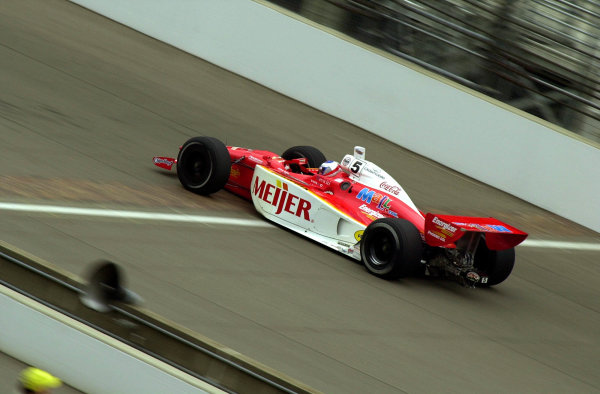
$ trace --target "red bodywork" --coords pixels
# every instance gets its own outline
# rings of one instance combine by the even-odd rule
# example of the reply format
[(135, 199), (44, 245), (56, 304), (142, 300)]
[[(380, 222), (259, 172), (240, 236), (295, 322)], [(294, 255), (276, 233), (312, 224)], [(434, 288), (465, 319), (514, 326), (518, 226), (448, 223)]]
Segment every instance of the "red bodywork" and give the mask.
[[(306, 168), (306, 159), (285, 160), (273, 152), (228, 146), (232, 164), (228, 182), (225, 187), (229, 191), (251, 201), (254, 189), (252, 183), (255, 167), (260, 165), (297, 184), (338, 210), (366, 226), (376, 219), (386, 217), (396, 217), (408, 220), (416, 226), (428, 246), (454, 248), (457, 241), (468, 232), (486, 233), (485, 242), (489, 249), (494, 250), (508, 249), (517, 245), (526, 238), (527, 234), (494, 218), (484, 218), (430, 214), (424, 215), (397, 197), (398, 191), (393, 188), (385, 188), (384, 181), (378, 189), (365, 185), (351, 178), (347, 173), (340, 171), (334, 176), (320, 176), (315, 168)], [(176, 163), (176, 159), (165, 157), (154, 157), (155, 165), (169, 170)], [(292, 172), (290, 166), (300, 166), (302, 173)], [(259, 197), (268, 198), (261, 193)]]
[[(424, 220), (422, 216), (406, 206), (399, 200), (395, 199), (390, 195), (381, 191), (376, 191), (369, 203), (357, 197), (360, 192), (365, 186), (353, 180), (345, 173), (341, 171), (333, 177), (317, 175), (317, 168), (312, 169), (305, 167), (306, 163), (305, 159), (285, 160), (272, 152), (228, 147), (232, 161), (230, 177), (226, 189), (247, 199), (251, 199), (252, 181), (254, 169), (257, 164), (267, 168), (291, 181), (301, 185), (333, 206), (366, 226), (371, 222), (379, 217), (395, 217), (388, 212), (397, 212), (399, 217), (409, 220), (422, 232), (424, 231)], [(289, 165), (299, 165), (306, 174), (302, 174), (289, 171)], [(383, 202), (385, 206), (385, 210), (376, 208)], [(362, 205), (367, 205), (369, 209), (360, 209)]]

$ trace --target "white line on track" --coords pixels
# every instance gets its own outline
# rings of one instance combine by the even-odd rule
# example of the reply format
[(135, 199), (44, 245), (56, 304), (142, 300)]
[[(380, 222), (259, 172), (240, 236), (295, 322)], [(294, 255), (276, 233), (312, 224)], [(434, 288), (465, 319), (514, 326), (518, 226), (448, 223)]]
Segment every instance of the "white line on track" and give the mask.
[[(269, 222), (261, 220), (229, 218), (210, 216), (206, 216), (183, 214), (176, 214), (136, 211), (129, 211), (105, 209), (83, 208), (58, 206), (9, 203), (0, 203), (0, 210), (8, 211), (56, 214), (115, 218), (180, 222), (225, 225), (256, 227), (273, 227)], [(566, 249), (590, 251), (600, 251), (600, 244), (543, 240), (527, 239), (520, 246), (527, 247), (553, 249)]]
[(10, 203), (0, 203), (0, 210), (23, 212), (46, 213), (53, 214), (87, 216), (130, 219), (166, 221), (196, 223), (226, 225), (260, 227), (273, 227), (268, 222), (261, 220), (230, 218), (182, 214), (174, 214), (138, 211), (128, 211), (105, 209), (81, 208), (44, 205), (37, 205)]
[(555, 249), (571, 249), (587, 251), (600, 251), (600, 244), (589, 243), (573, 242), (558, 241), (538, 240), (530, 239), (532, 240), (526, 240), (519, 246), (530, 247), (542, 248)]

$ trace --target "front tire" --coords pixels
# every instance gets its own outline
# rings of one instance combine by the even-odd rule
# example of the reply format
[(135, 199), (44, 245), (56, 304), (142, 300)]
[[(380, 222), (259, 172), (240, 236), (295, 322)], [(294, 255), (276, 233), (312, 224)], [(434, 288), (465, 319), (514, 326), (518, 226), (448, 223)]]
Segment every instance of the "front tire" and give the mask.
[(201, 195), (207, 195), (218, 191), (224, 187), (228, 180), (231, 168), (231, 161), (229, 153), (225, 145), (218, 139), (211, 137), (193, 137), (184, 143), (179, 153), (177, 161), (177, 172), (179, 180), (185, 189)]
[(364, 265), (370, 273), (381, 278), (391, 280), (416, 274), (421, 266), (423, 247), (419, 231), (412, 223), (404, 219), (388, 218), (383, 218), (373, 221), (365, 230), (361, 240), (361, 257)]

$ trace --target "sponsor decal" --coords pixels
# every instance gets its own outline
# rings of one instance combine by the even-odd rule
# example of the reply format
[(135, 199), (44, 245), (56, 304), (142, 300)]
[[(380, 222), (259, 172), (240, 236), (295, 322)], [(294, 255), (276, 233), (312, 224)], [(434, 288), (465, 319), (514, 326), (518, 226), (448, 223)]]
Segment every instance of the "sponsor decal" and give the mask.
[(374, 220), (379, 218), (383, 218), (384, 216), (379, 212), (371, 208), (368, 205), (364, 204), (359, 207), (359, 210), (369, 217)]
[(474, 282), (479, 282), (481, 277), (480, 276), (477, 272), (471, 271), (466, 274), (466, 278)]
[(331, 185), (331, 180), (325, 178), (318, 175), (315, 175), (309, 179), (309, 182), (314, 185), (322, 189), (326, 187)]
[(391, 210), (390, 207), (393, 200), (388, 197), (374, 191), (368, 188), (363, 188), (356, 196), (356, 198), (365, 202), (369, 204), (376, 204), (376, 208), (381, 211), (384, 211), (392, 216), (397, 217), (398, 216), (396, 212)]
[(456, 223), (456, 225), (467, 228), (473, 228), (481, 231), (504, 232), (512, 233), (512, 231), (501, 225), (483, 225), (472, 223)]
[(329, 186), (331, 184), (331, 180), (327, 178), (323, 177), (319, 175), (316, 175), (314, 178), (320, 183), (324, 184)]
[(348, 156), (345, 156), (341, 164), (343, 165), (341, 166), (345, 166), (347, 167), (350, 163), (352, 159), (352, 156), (346, 155)]
[(440, 235), (429, 230), (427, 234), (443, 242), (447, 241), (446, 240), (446, 238), (441, 235)]
[(234, 178), (238, 178), (240, 176), (240, 172), (239, 169), (232, 167), (231, 168), (230, 173), (230, 177)]
[(370, 204), (373, 203), (377, 204), (377, 209), (382, 210), (389, 209), (390, 205), (392, 201), (389, 197), (385, 196), (367, 188), (363, 188), (357, 195), (356, 198), (361, 200)]
[(264, 163), (264, 161), (260, 159), (256, 158), (253, 156), (248, 156), (248, 158), (249, 160), (261, 165), (265, 164)]
[(501, 225), (485, 225), (485, 227), (488, 227), (492, 229), (493, 230), (500, 232), (511, 232), (510, 230), (505, 227)]
[(368, 166), (366, 166), (362, 169), (365, 171), (381, 179), (385, 179), (386, 178), (382, 175), (380, 170), (376, 168), (372, 168)]
[(379, 187), (389, 193), (398, 196), (402, 190), (399, 186), (394, 185), (390, 185), (386, 182), (385, 181), (381, 183)]
[(310, 214), (311, 204), (309, 201), (299, 197), (289, 192), (287, 183), (276, 180), (276, 186), (264, 180), (261, 181), (257, 175), (253, 187), (253, 194), (263, 201), (276, 207), (275, 215), (278, 215), (284, 212), (300, 217), (310, 222)]
[(153, 160), (155, 164), (164, 164), (170, 166), (171, 166), (175, 163), (173, 162), (175, 161), (167, 159), (163, 158), (155, 157)]
[(377, 209), (386, 211), (389, 210), (392, 200), (388, 197), (387, 196), (383, 196), (379, 193), (375, 193), (373, 197), (372, 202), (377, 204)]
[(375, 192), (367, 188), (363, 188), (357, 195), (356, 198), (366, 202), (370, 204), (375, 193)]
[(435, 215), (431, 221), (433, 228), (427, 230), (427, 235), (432, 237), (438, 240), (443, 243), (451, 242), (456, 239), (456, 233), (460, 229), (444, 221), (436, 216)]
[(478, 224), (470, 223), (460, 223), (456, 222), (455, 224), (462, 227), (480, 230), (481, 231), (486, 231), (484, 227)]
[(442, 229), (446, 230), (452, 233), (455, 233), (457, 230), (457, 228), (447, 223), (442, 221), (436, 216), (435, 216), (432, 221), (433, 223), (437, 225)]
[(364, 231), (365, 230), (359, 230), (354, 233), (354, 237), (358, 242), (361, 241)]

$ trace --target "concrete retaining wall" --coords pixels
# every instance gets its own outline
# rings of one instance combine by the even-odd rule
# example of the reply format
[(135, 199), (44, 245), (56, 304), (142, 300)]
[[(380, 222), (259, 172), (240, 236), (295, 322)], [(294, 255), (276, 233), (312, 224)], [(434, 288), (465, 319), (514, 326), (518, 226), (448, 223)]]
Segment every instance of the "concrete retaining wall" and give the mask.
[(128, 0), (71, 0), (79, 4), (158, 39), (365, 129), (460, 172), (600, 232), (600, 170), (600, 149), (579, 139), (575, 135), (419, 69), (405, 62), (378, 51), (359, 46), (356, 42), (292, 17), (262, 3), (249, 0)]
[(2, 351), (26, 363), (49, 371), (83, 392), (94, 393), (217, 393), (223, 392), (201, 381), (185, 375), (176, 369), (114, 339), (90, 328), (5, 287), (0, 286), (0, 345)]

